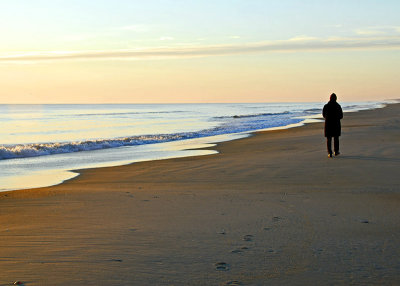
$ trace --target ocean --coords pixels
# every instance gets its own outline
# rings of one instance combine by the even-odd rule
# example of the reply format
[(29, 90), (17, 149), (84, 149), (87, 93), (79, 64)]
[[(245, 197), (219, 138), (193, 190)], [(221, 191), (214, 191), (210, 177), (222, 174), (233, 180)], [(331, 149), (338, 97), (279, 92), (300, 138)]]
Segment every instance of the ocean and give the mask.
[[(298, 126), (308, 121), (318, 120), (324, 103), (240, 103), (220, 104), (97, 104), (13, 105), (0, 105), (0, 191), (55, 185), (78, 175), (74, 170), (97, 167), (122, 165), (140, 161), (155, 160), (178, 157), (213, 154), (217, 151), (210, 150), (195, 150), (219, 142), (247, 137), (251, 132), (273, 128), (285, 128)], [(341, 103), (343, 110), (348, 112), (382, 107), (386, 102), (348, 102)]]

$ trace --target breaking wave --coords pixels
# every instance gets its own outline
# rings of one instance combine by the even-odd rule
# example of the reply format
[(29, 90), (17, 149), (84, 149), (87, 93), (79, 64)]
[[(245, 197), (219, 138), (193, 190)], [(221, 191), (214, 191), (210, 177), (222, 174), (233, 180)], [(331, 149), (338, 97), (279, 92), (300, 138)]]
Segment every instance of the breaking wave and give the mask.
[(31, 157), (85, 151), (113, 148), (126, 146), (130, 146), (159, 143), (181, 140), (205, 137), (218, 135), (252, 131), (274, 127), (284, 126), (299, 122), (303, 119), (294, 118), (293, 114), (288, 112), (281, 113), (266, 113), (254, 115), (246, 115), (223, 117), (219, 117), (225, 119), (219, 126), (209, 129), (202, 130), (194, 132), (186, 132), (170, 134), (156, 134), (132, 136), (119, 138), (90, 140), (71, 142), (34, 143), (30, 144), (4, 145), (0, 145), (0, 160), (18, 158)]
[(139, 115), (146, 114), (172, 114), (181, 113), (185, 113), (188, 111), (142, 111), (138, 112), (123, 112), (103, 113), (89, 113), (73, 114), (69, 116), (73, 116), (97, 116), (106, 116), (125, 115), (134, 115), (141, 114)]
[(22, 144), (7, 146), (0, 146), (0, 159), (6, 159), (30, 157), (66, 153), (104, 149), (126, 146), (129, 146), (165, 142), (182, 139), (179, 135), (155, 135), (151, 136), (137, 136), (112, 139), (104, 139), (81, 141), (72, 142), (50, 143)]
[(307, 109), (303, 111), (307, 114), (318, 114), (322, 112), (322, 109), (320, 108), (313, 108), (311, 109)]
[(264, 113), (254, 114), (242, 115), (224, 116), (216, 117), (214, 118), (221, 119), (232, 118), (236, 119), (243, 118), (252, 118), (266, 116), (273, 116), (289, 114), (292, 112), (286, 111), (285, 112), (273, 113)]

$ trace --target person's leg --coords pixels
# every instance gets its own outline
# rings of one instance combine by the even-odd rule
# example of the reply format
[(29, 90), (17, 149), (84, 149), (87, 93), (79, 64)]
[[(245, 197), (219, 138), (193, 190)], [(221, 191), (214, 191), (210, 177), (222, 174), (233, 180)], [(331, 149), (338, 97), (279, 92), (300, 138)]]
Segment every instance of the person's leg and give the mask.
[(334, 138), (334, 149), (335, 155), (339, 155), (340, 154), (339, 149), (339, 138), (340, 137), (336, 136)]
[(332, 146), (331, 148), (332, 144), (332, 137), (327, 137), (327, 148), (328, 154), (331, 158), (332, 154)]

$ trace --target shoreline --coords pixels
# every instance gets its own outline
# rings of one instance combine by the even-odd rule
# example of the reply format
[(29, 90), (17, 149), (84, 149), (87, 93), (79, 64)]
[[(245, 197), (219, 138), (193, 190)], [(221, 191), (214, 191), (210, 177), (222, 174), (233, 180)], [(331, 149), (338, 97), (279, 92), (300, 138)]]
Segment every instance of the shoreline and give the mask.
[(212, 148), (218, 150), (217, 156), (198, 156), (136, 163), (123, 166), (85, 169), (80, 176), (53, 187), (12, 191), (0, 193), (0, 267), (2, 271), (0, 285), (7, 285), (17, 280), (25, 281), (27, 285), (154, 285), (231, 285), (235, 281), (244, 285), (285, 285), (324, 284), (347, 285), (351, 284), (390, 285), (400, 283), (400, 231), (398, 227), (400, 223), (400, 190), (397, 172), (400, 161), (399, 140), (399, 104), (389, 104), (385, 108), (347, 113), (342, 121), (341, 154), (338, 158), (327, 158), (322, 123), (307, 124), (297, 128), (253, 133), (252, 137), (219, 143)]
[[(195, 156), (212, 155), (212, 152), (200, 154), (206, 150), (219, 152), (200, 145), (218, 144), (222, 142), (230, 141), (248, 137), (259, 132), (264, 132), (289, 129), (301, 127), (307, 124), (320, 122), (324, 119), (319, 115), (308, 115), (310, 116), (298, 117), (304, 119), (300, 122), (294, 123), (288, 125), (250, 131), (236, 133), (217, 135), (209, 137), (204, 137), (173, 141), (132, 147), (143, 147), (160, 144), (168, 146), (162, 152), (167, 153), (161, 158), (153, 158), (149, 157), (144, 159), (138, 158), (132, 158), (128, 160), (122, 160), (92, 163), (91, 166), (80, 168), (47, 169), (30, 174), (25, 176), (24, 180), (36, 182), (33, 184), (24, 186), (22, 185), (18, 186), (14, 183), (7, 182), (4, 188), (0, 189), (0, 193), (5, 192), (29, 189), (35, 189), (56, 186), (64, 183), (75, 178), (79, 177), (81, 170), (120, 166), (149, 161), (167, 160), (169, 159)], [(352, 113), (367, 110), (371, 110), (383, 108), (387, 105), (395, 103), (393, 100), (385, 100), (373, 107), (365, 109), (348, 110), (344, 113)], [(176, 146), (171, 148), (174, 144), (178, 145), (182, 142), (192, 142), (188, 148), (186, 147), (177, 148)], [(70, 153), (50, 155), (48, 156), (62, 156), (75, 155), (81, 152), (74, 152)], [(19, 177), (14, 176), (10, 178), (4, 177), (9, 181), (19, 181)], [(102, 149), (86, 152), (105, 152), (111, 149)], [(40, 159), (42, 156), (36, 157), (28, 157), (23, 159)], [(37, 162), (34, 164), (42, 164), (46, 165), (46, 161), (42, 162)], [(46, 178), (50, 176), (53, 178), (51, 182)], [(183, 154), (189, 151), (193, 154)], [(200, 147), (192, 147), (194, 146), (202, 146)], [(131, 150), (135, 153), (136, 150)], [(111, 150), (115, 150), (113, 147)]]

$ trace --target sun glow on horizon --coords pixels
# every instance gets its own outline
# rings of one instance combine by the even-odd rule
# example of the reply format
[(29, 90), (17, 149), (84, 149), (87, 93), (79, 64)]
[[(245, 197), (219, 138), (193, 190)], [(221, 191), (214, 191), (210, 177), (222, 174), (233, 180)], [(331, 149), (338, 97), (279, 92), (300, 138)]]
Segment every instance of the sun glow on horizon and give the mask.
[(129, 1), (98, 1), (95, 6), (87, 1), (71, 1), (62, 4), (42, 0), (41, 5), (46, 5), (46, 13), (32, 1), (22, 0), (3, 5), (0, 15), (2, 43), (0, 50), (0, 103), (149, 103), (317, 101), (325, 101), (328, 94), (334, 89), (343, 100), (354, 101), (397, 98), (399, 93), (398, 76), (400, 69), (400, 21), (397, 16), (400, 3), (393, 1), (378, 4), (371, 0), (364, 1), (361, 7), (357, 1), (304, 1), (301, 5), (295, 0), (271, 1), (237, 1), (233, 4), (225, 0), (179, 3), (169, 0)]

